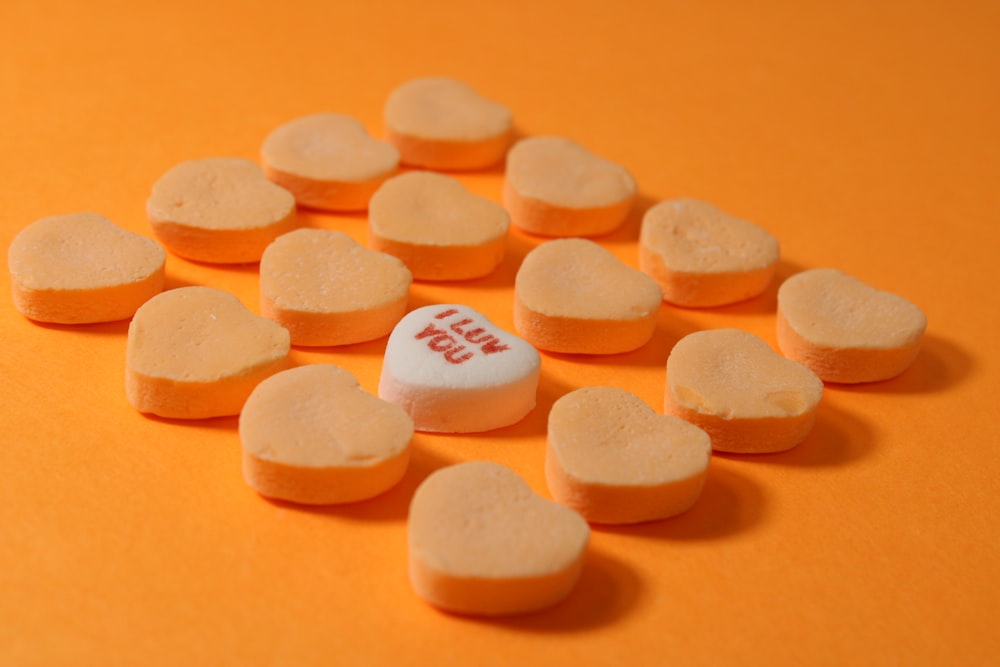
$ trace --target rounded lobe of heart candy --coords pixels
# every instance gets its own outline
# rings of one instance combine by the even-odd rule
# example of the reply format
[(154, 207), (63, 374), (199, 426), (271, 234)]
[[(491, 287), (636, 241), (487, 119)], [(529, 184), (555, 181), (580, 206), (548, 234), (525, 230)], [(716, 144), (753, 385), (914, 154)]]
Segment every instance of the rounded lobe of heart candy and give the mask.
[(406, 315), (395, 327), (387, 342), (378, 390), (379, 397), (400, 406), (410, 414), (417, 430), (433, 432), (480, 432), (514, 424), (534, 409), (540, 370), (540, 358), (537, 351), (525, 341), (496, 327), (480, 313), (466, 306), (455, 304), (420, 307)]
[(783, 451), (795, 446), (807, 436), (815, 421), (815, 413), (822, 395), (823, 383), (811, 370), (774, 352), (766, 342), (750, 333), (736, 329), (718, 329), (692, 333), (677, 342), (668, 359), (664, 411), (703, 428), (711, 437), (713, 450), (738, 453), (765, 453)]
[(214, 263), (258, 262), (266, 246), (279, 236), (295, 229), (298, 225), (294, 199), (291, 193), (267, 180), (259, 166), (248, 160), (237, 158), (209, 158), (182, 162), (169, 170), (154, 184), (146, 206), (148, 217), (155, 235), (170, 251), (186, 259)]
[(491, 201), (470, 192), (455, 178), (430, 172), (413, 171), (388, 179), (371, 198), (369, 216), (369, 245), (374, 249), (395, 256), (404, 262), (417, 280), (463, 280), (481, 277), (493, 272), (503, 259), (510, 217), (503, 208)]
[(626, 265), (597, 243), (584, 239), (557, 239), (539, 245), (525, 257), (515, 278), (514, 299), (514, 322), (516, 330), (536, 347), (553, 352), (592, 354), (611, 354), (635, 350), (648, 342), (654, 333), (662, 292), (654, 280), (645, 274)]
[(164, 283), (165, 251), (154, 241), (123, 229), (96, 213), (85, 212), (41, 218), (16, 234), (8, 250), (8, 266), (15, 309), (34, 321), (64, 324), (78, 324), (115, 321), (130, 318), (142, 304), (162, 290)]
[(365, 248), (342, 232), (317, 229), (300, 229), (279, 238), (266, 249), (260, 263), (261, 313), (288, 329), (293, 345), (320, 346), (353, 344), (386, 336), (405, 313), (412, 274), (397, 258)]
[(397, 170), (399, 159), (398, 151), (391, 145), (369, 136), (361, 123), (346, 115), (334, 113), (319, 113), (295, 119), (277, 128), (266, 137), (262, 147), (263, 168), (268, 178), (289, 190), (300, 205), (326, 210), (365, 210), (372, 195), (381, 183)]
[(567, 394), (557, 400), (550, 411), (545, 469), (548, 486), (555, 500), (572, 508), (592, 523), (625, 524), (669, 518), (688, 510), (699, 497), (707, 474), (711, 452), (711, 439), (704, 430), (676, 417), (657, 414), (638, 397), (628, 391), (611, 387), (587, 387)]
[(216, 288), (192, 286), (167, 291), (155, 296), (138, 309), (129, 326), (126, 350), (126, 394), (131, 404), (139, 411), (169, 418), (193, 419), (239, 414), (246, 399), (259, 382), (285, 367), (290, 349), (289, 333), (284, 328), (247, 310), (235, 296)]
[(516, 473), (496, 463), (481, 461), (453, 465), (430, 474), (415, 492), (410, 507), (408, 522), (410, 579), (417, 594), (436, 607), (455, 613), (492, 616), (526, 613), (550, 607), (566, 597), (577, 583), (589, 538), (588, 524), (576, 512), (536, 495)]
[(901, 296), (874, 288), (853, 277), (835, 269), (815, 269), (796, 274), (782, 284), (778, 291), (777, 340), (783, 354), (809, 367), (824, 381), (846, 383), (873, 382), (892, 378), (906, 370), (916, 358), (927, 323), (925, 315), (919, 308)]
[(594, 236), (611, 232), (623, 223), (632, 207), (637, 191), (635, 180), (628, 171), (619, 165), (593, 154), (575, 142), (561, 137), (531, 137), (517, 142), (508, 152), (502, 199), (514, 225), (527, 232), (543, 236), (562, 237)]
[(403, 410), (364, 391), (348, 371), (330, 364), (312, 364), (279, 372), (259, 383), (247, 400), (240, 415), (239, 432), (242, 445), (244, 477), (249, 485), (264, 496), (304, 504), (332, 504), (353, 502), (370, 498), (387, 491), (401, 479), (408, 465), (413, 422)]
[(691, 199), (662, 201), (644, 214), (640, 235), (639, 254), (640, 268), (657, 280), (663, 291), (664, 299), (673, 304), (688, 307), (713, 307), (739, 302), (761, 294), (772, 280), (780, 252), (778, 240), (765, 230), (750, 222), (730, 215), (707, 203)]
[(412, 80), (394, 89), (387, 99), (384, 112), (388, 139), (399, 151), (403, 163), (419, 167), (442, 170), (470, 170), (488, 167), (502, 160), (513, 137), (512, 116), (508, 108), (484, 97), (466, 83), (447, 77), (427, 77)]

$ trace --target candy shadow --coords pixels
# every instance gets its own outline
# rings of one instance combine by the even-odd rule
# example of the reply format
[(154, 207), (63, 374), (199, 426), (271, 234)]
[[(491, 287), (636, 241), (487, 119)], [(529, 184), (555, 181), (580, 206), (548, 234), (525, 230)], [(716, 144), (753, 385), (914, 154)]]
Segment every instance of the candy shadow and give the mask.
[(536, 405), (524, 418), (515, 424), (491, 431), (486, 432), (485, 435), (507, 439), (544, 437), (547, 433), (548, 416), (554, 403), (564, 395), (573, 390), (570, 386), (554, 380), (542, 370), (536, 395)]
[(492, 625), (515, 631), (545, 634), (580, 631), (609, 625), (625, 617), (635, 606), (642, 593), (642, 585), (634, 569), (622, 561), (590, 546), (586, 552), (580, 579), (569, 596), (551, 608), (523, 615), (497, 618), (483, 618), (448, 614), (454, 618), (471, 623)]
[(592, 529), (602, 532), (647, 538), (678, 541), (687, 540), (706, 540), (721, 539), (750, 530), (764, 518), (766, 511), (766, 503), (762, 489), (743, 475), (728, 467), (712, 462), (701, 495), (691, 509), (677, 516), (663, 520), (629, 525), (611, 525), (593, 524)]
[(110, 322), (106, 322), (83, 324), (63, 324), (44, 322), (33, 320), (26, 318), (30, 323), (43, 329), (70, 333), (81, 334), (89, 336), (113, 336), (126, 335), (130, 324), (131, 318)]
[(899, 376), (885, 381), (859, 384), (847, 384), (827, 383), (827, 388), (836, 391), (865, 394), (873, 393), (888, 394), (929, 393), (947, 390), (965, 380), (975, 366), (975, 360), (969, 353), (954, 343), (938, 336), (925, 334), (922, 340), (921, 348), (912, 365)]
[(297, 504), (287, 501), (264, 497), (272, 505), (285, 509), (311, 514), (356, 521), (405, 521), (408, 515), (410, 502), (416, 489), (430, 474), (439, 469), (458, 462), (445, 459), (429, 451), (421, 442), (424, 434), (417, 433), (411, 444), (411, 457), (406, 471), (400, 481), (389, 490), (373, 498), (352, 503), (322, 506)]
[(238, 432), (239, 416), (235, 415), (200, 419), (185, 419), (169, 418), (147, 413), (141, 413), (143, 417), (151, 421), (191, 429), (218, 430), (230, 431), (235, 434)]
[(777, 296), (778, 290), (783, 282), (792, 276), (804, 270), (801, 265), (780, 258), (776, 264), (775, 275), (763, 293), (740, 302), (732, 304), (707, 308), (688, 308), (672, 304), (666, 304), (674, 311), (707, 312), (730, 316), (738, 316), (774, 314), (777, 312)]
[(870, 425), (850, 413), (821, 402), (817, 412), (816, 423), (806, 439), (790, 450), (771, 454), (754, 454), (744, 455), (725, 453), (712, 454), (721, 458), (751, 463), (806, 467), (831, 467), (851, 464), (870, 455), (874, 449), (875, 440), (873, 430)]

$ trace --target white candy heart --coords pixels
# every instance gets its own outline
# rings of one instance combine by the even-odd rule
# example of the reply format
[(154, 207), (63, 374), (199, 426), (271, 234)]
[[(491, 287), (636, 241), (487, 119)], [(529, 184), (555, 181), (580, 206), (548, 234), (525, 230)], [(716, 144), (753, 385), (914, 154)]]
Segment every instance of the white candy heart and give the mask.
[(409, 313), (395, 327), (387, 342), (378, 392), (379, 398), (399, 405), (409, 413), (419, 431), (462, 433), (486, 431), (516, 423), (534, 408), (540, 371), (540, 357), (535, 348), (515, 335), (496, 327), (478, 311), (464, 305), (449, 304), (423, 307)]

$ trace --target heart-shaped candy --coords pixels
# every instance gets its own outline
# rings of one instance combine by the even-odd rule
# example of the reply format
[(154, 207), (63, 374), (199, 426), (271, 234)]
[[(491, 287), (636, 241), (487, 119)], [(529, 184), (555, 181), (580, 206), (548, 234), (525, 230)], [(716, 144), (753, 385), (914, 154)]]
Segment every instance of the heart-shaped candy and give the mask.
[(502, 198), (514, 225), (525, 231), (542, 236), (563, 237), (594, 236), (611, 232), (622, 224), (630, 211), (636, 195), (636, 184), (630, 173), (619, 165), (597, 156), (573, 141), (559, 137), (531, 137), (518, 142), (508, 151)]
[(258, 384), (244, 405), (238, 424), (243, 454), (243, 473), (248, 484), (264, 496), (306, 504), (329, 504), (353, 502), (373, 497), (391, 488), (403, 477), (409, 460), (409, 447), (413, 432), (413, 422), (403, 410), (364, 391), (348, 371), (330, 364), (312, 364), (279, 372)]
[(558, 239), (541, 244), (528, 253), (516, 274), (514, 294), (514, 324), (518, 333), (538, 348), (554, 352), (592, 354), (611, 354), (635, 350), (649, 341), (655, 330), (657, 314), (663, 295), (656, 282), (649, 276), (628, 266), (598, 244), (584, 239)]
[(216, 263), (234, 263), (257, 262), (268, 244), (279, 236), (296, 228), (297, 222), (294, 198), (288, 191), (268, 181), (259, 166), (248, 160), (237, 158), (209, 158), (183, 162), (172, 168), (155, 183), (147, 203), (147, 212), (154, 234), (173, 253), (191, 260)]
[(290, 348), (289, 334), (283, 327), (246, 309), (236, 297), (224, 291), (210, 287), (192, 286), (161, 292), (138, 309), (129, 326), (126, 353), (126, 394), (129, 401), (138, 411), (169, 418), (194, 419), (239, 414), (246, 399), (259, 382), (285, 367)]
[(810, 368), (825, 382), (854, 383), (881, 381), (897, 376), (912, 364), (918, 353), (927, 322), (922, 311), (903, 297), (871, 287), (858, 279), (835, 269), (814, 269), (797, 274), (786, 280), (778, 290), (777, 342), (784, 355)]
[(309, 228), (296, 230), (279, 238), (266, 249), (260, 263), (261, 313), (288, 329), (292, 344), (308, 346), (346, 345), (375, 339), (389, 334), (393, 327), (405, 313), (412, 275), (401, 261), (386, 254), (367, 249), (342, 232)]
[(391, 145), (371, 137), (360, 122), (349, 116), (333, 113), (320, 113), (296, 119), (277, 128), (266, 137), (262, 147), (263, 168), (269, 178), (292, 193), (299, 204), (319, 209), (353, 211), (366, 209), (370, 198), (382, 182), (398, 168), (399, 152)]
[(399, 151), (402, 162), (414, 166), (439, 170), (468, 170), (485, 168), (502, 160), (510, 144), (513, 135), (511, 113), (505, 106), (484, 97), (464, 82), (445, 77), (429, 77), (412, 80), (396, 88), (388, 97), (385, 108), (385, 120), (388, 139)]
[(672, 517), (689, 509), (699, 497), (707, 474), (711, 451), (711, 440), (704, 430), (676, 417), (658, 414), (637, 396), (620, 388), (597, 386), (577, 390), (563, 396), (554, 403), (549, 415), (545, 470), (548, 487), (555, 500), (571, 507), (592, 523), (616, 524), (635, 523)]
[(387, 180), (371, 198), (369, 214), (369, 245), (374, 249), (397, 257), (404, 262), (417, 280), (462, 280), (481, 277), (491, 273), (503, 259), (509, 220), (507, 212), (498, 204), (470, 192), (457, 179), (436, 173), (414, 171)]
[(663, 201), (650, 208), (644, 215), (639, 242), (639, 267), (660, 283), (666, 302), (687, 307), (713, 307), (742, 301), (761, 294), (772, 280), (780, 252), (778, 240), (762, 228), (750, 222), (730, 215), (707, 203), (690, 199)]
[(536, 495), (516, 473), (494, 462), (478, 461), (453, 465), (430, 474), (417, 489), (411, 502), (408, 521), (410, 581), (419, 596), (438, 608), (457, 613), (493, 616), (526, 613), (551, 606), (569, 595), (578, 580), (589, 537), (589, 527), (582, 517), (570, 509)]
[(715, 451), (750, 454), (778, 452), (789, 449), (803, 440), (813, 427), (824, 384), (811, 370), (778, 354), (763, 340), (751, 333), (736, 329), (717, 329), (692, 333), (677, 342), (668, 358), (664, 411), (703, 428), (710, 436)]
[(401, 406), (413, 419), (418, 431), (462, 433), (487, 431), (516, 423), (534, 408), (540, 371), (540, 356), (532, 346), (514, 335), (496, 327), (480, 313), (467, 306), (450, 304), (421, 307), (409, 313), (396, 325), (387, 342), (378, 390), (378, 397)]
[(131, 317), (144, 302), (161, 291), (164, 283), (165, 252), (157, 242), (121, 228), (96, 213), (78, 213), (43, 218), (32, 223), (16, 235), (7, 252), (14, 308), (34, 321), (68, 324), (75, 324), (116, 321)]

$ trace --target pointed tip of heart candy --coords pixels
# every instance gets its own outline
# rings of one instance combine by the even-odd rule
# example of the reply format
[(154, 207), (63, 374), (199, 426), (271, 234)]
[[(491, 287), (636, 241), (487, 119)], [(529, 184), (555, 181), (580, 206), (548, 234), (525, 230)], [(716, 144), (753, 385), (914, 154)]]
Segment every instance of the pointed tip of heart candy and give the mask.
[(434, 472), (417, 488), (411, 503), (408, 522), (410, 579), (416, 593), (431, 605), (453, 613), (483, 616), (503, 616), (529, 613), (551, 607), (570, 595), (580, 576), (590, 533), (587, 523), (575, 511), (537, 495), (514, 471), (493, 462), (477, 461), (453, 465)]

